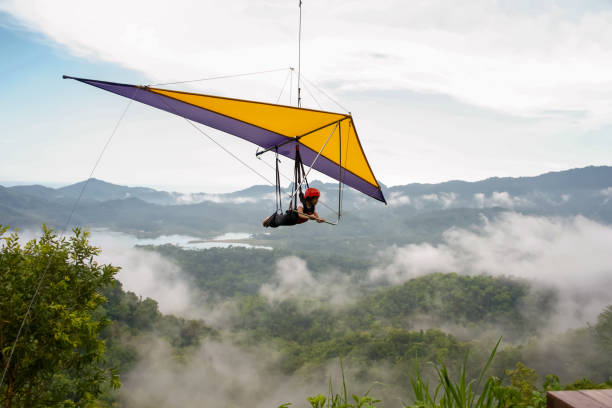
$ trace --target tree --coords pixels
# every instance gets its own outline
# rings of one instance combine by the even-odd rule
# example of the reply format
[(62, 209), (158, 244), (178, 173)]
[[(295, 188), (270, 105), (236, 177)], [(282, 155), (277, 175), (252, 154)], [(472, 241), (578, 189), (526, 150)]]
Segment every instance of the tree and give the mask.
[[(55, 232), (43, 225), (42, 236), (21, 246), (17, 232), (7, 234), (8, 228), (0, 225), (0, 302), (0, 357), (4, 380), (0, 387), (0, 400), (5, 408), (16, 406), (39, 407), (56, 407), (83, 406), (97, 397), (105, 386), (120, 387), (117, 374), (111, 369), (104, 367), (104, 342), (98, 337), (99, 333), (109, 322), (100, 306), (107, 301), (102, 294), (102, 289), (114, 283), (114, 276), (120, 268), (109, 265), (99, 265), (94, 258), (100, 254), (100, 249), (90, 245), (88, 239), (89, 233), (78, 228), (73, 229), (74, 235), (68, 238), (60, 238)], [(15, 341), (22, 322), (24, 323), (19, 338)]]
[(600, 343), (602, 347), (607, 349), (612, 350), (612, 305), (609, 305), (598, 317), (597, 323), (595, 326), (595, 330), (596, 336)]

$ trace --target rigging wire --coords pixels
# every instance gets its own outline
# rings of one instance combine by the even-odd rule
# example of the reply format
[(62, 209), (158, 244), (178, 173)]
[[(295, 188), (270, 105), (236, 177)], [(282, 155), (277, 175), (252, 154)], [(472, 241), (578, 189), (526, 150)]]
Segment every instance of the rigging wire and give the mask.
[[(272, 186), (276, 188), (276, 183), (273, 182), (265, 176), (256, 170), (225, 147), (211, 136), (190, 120), (183, 117), (192, 127), (207, 138), (232, 157)], [(176, 111), (173, 109), (164, 101), (164, 105), (171, 111), (176, 115)], [(321, 202), (321, 204), (335, 213), (335, 211), (325, 204)], [(276, 169), (263, 160), (262, 162), (273, 169)], [(279, 172), (279, 174), (291, 181), (287, 176)], [(293, 68), (290, 68), (291, 75), (293, 72)], [(293, 195), (290, 196), (293, 198)], [(181, 117), (183, 116), (177, 115)], [(291, 77), (292, 80), (292, 74)]]
[(286, 86), (287, 82), (289, 79), (291, 72), (290, 70), (289, 70), (286, 77), (285, 78), (282, 88), (276, 102), (276, 104), (279, 104), (281, 98)]
[[(276, 168), (267, 162), (268, 161), (263, 160), (262, 156), (257, 156), (258, 159), (267, 166), (272, 169), (274, 169)], [(287, 175), (282, 172), (279, 171), (280, 175), (285, 178), (285, 179), (291, 183), (293, 180), (287, 176)]]
[[(336, 124), (323, 146), (319, 151), (316, 156), (312, 163), (310, 164), (309, 169), (304, 176), (305, 180), (313, 168), (314, 164), (316, 164), (317, 161), (321, 155), (322, 152), (325, 148), (338, 127), (340, 122), (336, 122)], [(302, 187), (302, 183), (300, 183), (300, 186), (294, 186), (294, 191), (291, 197), (291, 200), (297, 194), (297, 190)]]
[(183, 118), (199, 132), (210, 140), (214, 143), (220, 148), (239, 162), (249, 169), (268, 183), (273, 186), (276, 184), (270, 180), (244, 161), (238, 157), (226, 148), (207, 133), (205, 132), (198, 126), (190, 120), (186, 118)]
[(266, 177), (252, 167), (218, 142), (211, 136), (190, 120), (189, 119), (178, 114), (170, 105), (166, 103), (165, 98), (160, 99), (162, 102), (170, 112), (182, 118), (186, 121), (195, 129), (214, 143), (220, 148), (228, 154), (267, 182), (273, 186), (276, 185)]
[(325, 96), (331, 101), (334, 103), (344, 111), (350, 114), (350, 111), (343, 106), (337, 101), (311, 81), (303, 75), (302, 74), (302, 79), (307, 83), (312, 86), (318, 91)]
[(315, 97), (313, 93), (311, 92), (309, 87), (306, 86), (306, 83), (304, 83), (304, 88), (312, 98), (315, 102), (318, 105), (319, 109), (323, 110), (323, 108), (322, 106)]
[[(106, 150), (117, 131), (120, 125), (133, 101), (134, 100), (130, 99), (106, 142), (95, 163), (87, 179), (83, 184), (78, 196), (74, 203), (68, 218), (59, 236), (60, 240), (63, 237), (67, 229), (87, 186), (92, 179), (93, 175), (101, 160)], [(10, 352), (0, 380), (0, 388), (2, 385), (9, 367), (18, 341), (20, 337), (26, 321), (34, 302), (40, 291), (43, 281), (46, 276), (54, 256), (56, 252), (52, 252), (35, 290), (34, 294), (31, 299), (18, 331)]]
[(276, 200), (276, 213), (282, 212), (282, 189), (280, 179), (280, 174), (279, 167), (280, 161), (278, 153), (278, 147), (275, 150), (275, 160), (276, 166), (275, 170), (276, 180), (275, 192)]
[[(244, 161), (239, 158), (217, 141), (211, 136), (205, 132), (198, 126), (194, 123), (188, 119), (184, 118), (185, 120), (199, 132), (210, 140), (220, 148), (265, 181), (272, 186), (276, 188), (277, 184), (273, 182)], [(337, 214), (336, 210), (335, 210), (320, 200), (319, 203), (331, 211), (335, 214)], [(278, 174), (288, 180), (290, 182), (294, 182), (290, 178), (283, 173), (278, 170)], [(262, 162), (267, 166), (276, 171), (275, 167), (271, 165), (264, 160), (260, 158), (261, 162)], [(294, 194), (288, 195), (293, 200)], [(281, 179), (276, 179), (279, 181)]]
[[(319, 200), (318, 203), (319, 204), (323, 205), (325, 207), (333, 213), (337, 215), (337, 211), (323, 202), (323, 201)], [(259, 160), (261, 160), (264, 164), (270, 168), (270, 169), (275, 170), (275, 167), (262, 158), (261, 154), (260, 156), (257, 156)], [(279, 170), (279, 174), (292, 184), (294, 181), (284, 173)], [(292, 194), (287, 194), (288, 197), (292, 197)]]
[(203, 81), (221, 79), (232, 78), (244, 76), (250, 76), (260, 74), (275, 72), (283, 71), (289, 68), (286, 67), (276, 69), (259, 71), (244, 73), (217, 76), (198, 79), (181, 81), (151, 84), (148, 86), (161, 86), (179, 84), (189, 83)]

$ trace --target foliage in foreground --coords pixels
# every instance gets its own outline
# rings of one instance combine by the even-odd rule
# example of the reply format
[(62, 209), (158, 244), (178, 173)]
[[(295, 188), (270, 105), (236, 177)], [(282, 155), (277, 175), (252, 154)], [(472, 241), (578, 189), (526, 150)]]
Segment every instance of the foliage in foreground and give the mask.
[[(404, 403), (404, 408), (509, 408), (514, 407), (537, 408), (546, 408), (546, 391), (612, 388), (612, 380), (601, 384), (597, 384), (585, 379), (563, 386), (556, 375), (547, 375), (540, 389), (538, 386), (538, 377), (535, 371), (518, 362), (515, 369), (505, 371), (507, 378), (499, 378), (491, 375), (487, 375), (501, 342), (500, 338), (476, 378), (468, 378), (468, 354), (466, 353), (458, 379), (453, 379), (445, 363), (433, 364), (436, 385), (431, 387), (419, 368), (414, 376), (410, 376), (413, 403)], [(346, 379), (342, 368), (342, 378), (343, 394), (338, 394), (333, 392), (331, 378), (328, 398), (321, 394), (307, 398), (312, 408), (373, 408), (381, 401), (369, 395), (369, 391), (362, 397), (353, 394), (352, 399), (348, 397)], [(287, 408), (292, 404), (286, 403), (278, 408)]]
[[(328, 395), (327, 397), (321, 394), (312, 397), (308, 397), (307, 400), (312, 408), (375, 408), (381, 401), (370, 396), (369, 391), (360, 397), (353, 393), (349, 399), (347, 384), (344, 372), (344, 368), (342, 362), (342, 358), (339, 358), (342, 378), (342, 393), (338, 393), (334, 391), (332, 382), (330, 377)], [(287, 408), (293, 404), (289, 403), (284, 403), (277, 408)]]
[[(108, 386), (120, 387), (116, 372), (103, 366), (105, 345), (98, 335), (110, 322), (98, 309), (107, 300), (102, 294), (103, 289), (111, 284), (119, 268), (109, 265), (100, 265), (94, 259), (101, 251), (88, 242), (88, 233), (77, 228), (70, 238), (61, 238), (54, 232), (44, 226), (42, 236), (21, 246), (17, 233), (7, 234), (8, 228), (0, 226), (0, 282), (0, 345), (2, 370), (6, 372), (0, 391), (0, 400), (5, 407), (18, 406), (36, 407), (81, 406), (94, 399)], [(28, 308), (32, 299), (31, 308), (28, 314)]]
[[(469, 343), (436, 329), (414, 330), (414, 320), (421, 314), (446, 322), (482, 328), (484, 324), (506, 323), (510, 328), (538, 326), (516, 312), (526, 297), (528, 287), (525, 283), (483, 276), (465, 277), (454, 274), (433, 274), (413, 279), (400, 286), (391, 288), (372, 288), (355, 304), (335, 309), (320, 303), (295, 298), (272, 303), (257, 293), (257, 288), (275, 278), (273, 265), (259, 269), (269, 256), (268, 251), (249, 269), (249, 250), (234, 249), (227, 251), (176, 251), (177, 261), (183, 252), (188, 253), (187, 264), (197, 288), (202, 281), (223, 298), (236, 300), (237, 308), (231, 322), (233, 334), (246, 334), (242, 341), (274, 344), (282, 353), (277, 366), (287, 375), (302, 369), (311, 374), (331, 359), (346, 355), (360, 367), (356, 377), (361, 384), (373, 378), (372, 366), (380, 362), (393, 377), (390, 386), (406, 390), (411, 386), (410, 369), (416, 361), (445, 361), (438, 368), (440, 373), (446, 372), (448, 391), (480, 400), (484, 382), (477, 386), (466, 379), (478, 375), (489, 354), (480, 352)], [(112, 321), (96, 337), (105, 341), (104, 366), (120, 367), (122, 374), (127, 374), (144, 355), (137, 347), (146, 336), (161, 337), (173, 347), (177, 361), (189, 359), (203, 337), (220, 334), (200, 321), (188, 320), (160, 313), (156, 302), (122, 290), (121, 285), (113, 279), (98, 293), (109, 300), (91, 313), (102, 325), (106, 319)], [(575, 331), (567, 345), (561, 342), (552, 349), (533, 349), (528, 346), (510, 347), (498, 353), (490, 372), (504, 380), (492, 377), (493, 406), (541, 406), (545, 390), (563, 388), (555, 376), (547, 377), (542, 390), (534, 371), (519, 363), (511, 370), (503, 371), (521, 361), (528, 361), (541, 372), (556, 372), (563, 380), (579, 378), (583, 375), (538, 365), (538, 361), (559, 360), (558, 356), (571, 357), (565, 352), (590, 344), (589, 353), (579, 356), (584, 368), (582, 372), (599, 381), (607, 379), (610, 373), (605, 350), (612, 350), (612, 306), (600, 316), (596, 325)], [(46, 390), (34, 384), (33, 393), (41, 392), (46, 401), (37, 405), (52, 406), (85, 405), (97, 397), (96, 405), (123, 406), (119, 394), (110, 390), (107, 369), (103, 395), (95, 394), (95, 384), (91, 386), (94, 391), (83, 392), (92, 377), (59, 367)], [(344, 392), (336, 393), (330, 388), (328, 394), (311, 397), (307, 403), (316, 408), (350, 408), (379, 406), (379, 401), (367, 393), (361, 397)], [(535, 301), (537, 311), (546, 312), (555, 306), (554, 298), (545, 292)], [(448, 372), (462, 372), (461, 363), (468, 349), (475, 351), (467, 370), (463, 366), (463, 385)], [(441, 405), (441, 398), (447, 391), (441, 381), (441, 388), (431, 390), (430, 397), (436, 396), (433, 403), (422, 407), (457, 406)], [(364, 271), (362, 263), (346, 264), (347, 260), (336, 260), (354, 276)], [(326, 258), (319, 265), (308, 259), (308, 266), (315, 276), (325, 272)], [(590, 388), (610, 385), (581, 380), (567, 387)], [(23, 406), (26, 400), (15, 400), (13, 406)], [(99, 359), (92, 369), (99, 370), (103, 363)], [(5, 287), (1, 287), (3, 297), (11, 291)], [(597, 357), (598, 365), (590, 364), (593, 356)], [(229, 280), (225, 273), (233, 271)], [(36, 401), (27, 406), (37, 406)]]
[(538, 385), (538, 376), (535, 370), (528, 368), (522, 362), (517, 362), (515, 369), (505, 371), (506, 379), (490, 376), (486, 377), (501, 341), (501, 337), (490, 354), (489, 358), (476, 379), (468, 379), (466, 373), (468, 358), (467, 353), (460, 371), (460, 375), (458, 380), (453, 381), (445, 364), (441, 363), (434, 366), (437, 375), (438, 385), (432, 390), (424, 380), (419, 370), (415, 377), (411, 377), (412, 391), (415, 397), (414, 404), (406, 404), (404, 408), (506, 408), (517, 407), (546, 408), (546, 391), (604, 388), (612, 388), (612, 379), (607, 383), (595, 384), (585, 378), (563, 387), (556, 375), (547, 375), (540, 389)]

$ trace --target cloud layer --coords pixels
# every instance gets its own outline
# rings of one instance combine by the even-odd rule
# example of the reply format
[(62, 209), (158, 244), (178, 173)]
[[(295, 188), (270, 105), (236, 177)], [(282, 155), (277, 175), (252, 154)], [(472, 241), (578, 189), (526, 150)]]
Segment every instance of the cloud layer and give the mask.
[(328, 270), (323, 274), (316, 276), (308, 269), (306, 262), (302, 259), (294, 256), (279, 259), (276, 266), (276, 276), (272, 282), (264, 284), (260, 289), (260, 294), (271, 301), (280, 301), (292, 298), (301, 298), (318, 299), (332, 306), (337, 306), (350, 301), (359, 293), (355, 291), (356, 285), (349, 276), (333, 270)]
[(581, 216), (565, 219), (555, 219), (522, 215), (514, 213), (505, 213), (494, 220), (483, 219), (483, 224), (471, 230), (452, 228), (445, 233), (443, 243), (436, 245), (425, 243), (390, 249), (381, 257), (391, 261), (370, 271), (370, 279), (398, 284), (415, 277), (434, 272), (454, 272), (468, 274), (487, 274), (520, 278), (539, 286), (557, 288), (560, 294), (560, 303), (555, 326), (561, 329), (580, 326), (587, 321), (593, 321), (603, 308), (612, 302), (609, 290), (612, 285), (612, 253), (609, 246), (612, 241), (612, 227), (594, 222)]
[(180, 268), (177, 264), (153, 251), (148, 251), (134, 247), (136, 238), (125, 234), (99, 231), (93, 231), (91, 240), (93, 244), (102, 248), (102, 252), (98, 262), (122, 266), (117, 278), (122, 284), (124, 290), (133, 292), (142, 297), (149, 297), (157, 301), (159, 308), (163, 313), (176, 314), (183, 316), (194, 316), (193, 310), (195, 303), (194, 292), (189, 286), (181, 272)]
[[(541, 117), (565, 116), (574, 120), (606, 121), (612, 86), (608, 79), (612, 61), (612, 11), (603, 8), (589, 9), (588, 5), (571, 8), (550, 0), (540, 7), (521, 7), (510, 2), (472, 1), (452, 8), (443, 0), (407, 3), (397, 0), (379, 2), (361, 1), (313, 1), (304, 5), (304, 69), (317, 81), (335, 85), (336, 90), (363, 89), (380, 90), (399, 89), (446, 94), (471, 104), (514, 114)], [(244, 0), (225, 4), (221, 9), (215, 1), (181, 1), (168, 8), (165, 3), (111, 1), (98, 5), (73, 1), (52, 4), (42, 1), (19, 2), (9, 0), (0, 4), (0, 9), (11, 13), (26, 25), (45, 34), (77, 55), (114, 63), (142, 72), (154, 81), (203, 77), (203, 73), (223, 73), (281, 67), (296, 63), (297, 12), (295, 4), (277, 0), (253, 2)]]
[[(387, 185), (458, 179), (474, 180), (494, 175), (528, 175), (592, 164), (609, 164), (611, 147), (606, 126), (612, 125), (608, 112), (612, 89), (608, 73), (612, 68), (612, 13), (610, 5), (596, 0), (579, 3), (549, 0), (533, 4), (524, 2), (473, 0), (454, 7), (441, 0), (423, 2), (350, 0), (329, 1), (313, 0), (303, 4), (302, 73), (353, 112), (358, 121), (361, 141), (377, 177)], [(184, 0), (171, 3), (113, 0), (103, 3), (68, 1), (57, 2), (2, 0), (0, 7), (26, 28), (43, 34), (47, 41), (76, 56), (137, 71), (146, 83), (168, 82), (297, 66), (297, 3), (277, 0), (219, 2)], [(105, 158), (114, 164), (100, 167), (97, 176), (121, 183), (153, 185), (165, 184), (182, 191), (231, 191), (261, 181), (208, 141), (193, 137), (193, 129), (185, 122), (145, 107), (133, 107)], [(37, 181), (49, 177), (50, 158), (72, 164), (53, 169), (53, 178), (75, 182), (76, 164), (88, 169), (92, 146), (102, 146), (111, 125), (94, 112), (118, 106), (114, 96), (100, 96), (84, 102), (78, 83), (64, 86), (75, 102), (56, 113), (53, 98), (37, 101), (55, 124), (41, 132), (59, 135), (41, 156), (28, 146), (42, 144), (40, 124), (18, 121), (5, 132), (21, 135), (5, 147), (22, 153), (0, 164), (0, 171)], [(296, 103), (296, 76), (290, 82), (285, 71), (261, 75), (176, 86), (180, 89), (284, 103)], [(263, 174), (273, 174), (253, 157), (254, 147), (233, 137), (210, 132), (217, 140)], [(303, 103), (306, 107), (338, 110), (338, 106), (304, 81)], [(35, 156), (40, 167), (23, 166)], [(291, 100), (287, 87), (282, 93), (283, 83), (293, 85)], [(67, 117), (65, 112), (79, 110), (77, 117)], [(122, 81), (109, 71), (110, 80)], [(26, 82), (17, 84), (19, 89), (29, 86)], [(200, 177), (214, 170), (214, 177)]]
[[(214, 408), (222, 408), (230, 406), (243, 407), (275, 407), (287, 402), (300, 403), (315, 392), (327, 390), (330, 376), (336, 381), (339, 377), (338, 369), (335, 364), (327, 366), (318, 378), (306, 378), (300, 375), (286, 376), (273, 367), (279, 356), (278, 352), (264, 346), (252, 347), (239, 346), (228, 340), (223, 342), (207, 341), (195, 350), (188, 350), (184, 361), (178, 360), (169, 346), (158, 339), (152, 339), (141, 346), (145, 356), (135, 368), (128, 374), (120, 391), (121, 399), (132, 408), (159, 406), (169, 407), (204, 406)], [(351, 381), (351, 386), (355, 386), (355, 381)]]

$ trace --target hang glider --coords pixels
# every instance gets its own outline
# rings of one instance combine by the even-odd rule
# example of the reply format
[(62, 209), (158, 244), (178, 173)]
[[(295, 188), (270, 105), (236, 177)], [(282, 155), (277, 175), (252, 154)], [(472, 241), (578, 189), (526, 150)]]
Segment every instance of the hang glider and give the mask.
[(244, 139), (265, 149), (257, 154), (272, 151), (295, 160), (297, 145), (304, 164), (375, 199), (386, 203), (384, 196), (364, 153), (351, 115), (296, 107), (171, 90), (96, 80), (64, 76), (154, 107)]

